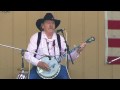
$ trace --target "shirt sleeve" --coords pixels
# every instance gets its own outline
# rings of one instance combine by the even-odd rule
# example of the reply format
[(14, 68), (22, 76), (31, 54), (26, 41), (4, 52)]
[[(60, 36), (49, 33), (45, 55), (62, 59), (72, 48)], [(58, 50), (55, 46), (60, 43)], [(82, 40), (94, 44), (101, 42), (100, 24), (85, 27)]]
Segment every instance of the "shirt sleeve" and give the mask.
[[(61, 52), (63, 56), (62, 59), (66, 58), (66, 49), (67, 49), (65, 41), (63, 37), (61, 35)], [(76, 48), (72, 48), (74, 49), (70, 50), (70, 54), (72, 58), (72, 60), (77, 60), (77, 59), (80, 55), (81, 54), (77, 53), (78, 48), (74, 47)], [(71, 60), (69, 54), (68, 56), (68, 60)]]
[(24, 57), (27, 61), (33, 65), (37, 66), (37, 65), (40, 60), (38, 60), (38, 59), (34, 57), (34, 53), (30, 53), (33, 52), (35, 52), (37, 48), (37, 43), (38, 33), (34, 34), (30, 39), (30, 41), (28, 45), (27, 50), (31, 52), (25, 52)]

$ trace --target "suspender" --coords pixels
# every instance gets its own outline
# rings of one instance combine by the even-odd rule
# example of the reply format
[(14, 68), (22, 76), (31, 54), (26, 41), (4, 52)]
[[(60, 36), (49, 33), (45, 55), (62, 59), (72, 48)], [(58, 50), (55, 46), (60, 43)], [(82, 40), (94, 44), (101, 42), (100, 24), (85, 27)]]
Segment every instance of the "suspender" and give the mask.
[[(35, 52), (39, 51), (38, 50), (39, 44), (40, 46), (41, 36), (41, 32), (38, 32), (38, 36), (37, 43), (37, 48)], [(36, 57), (36, 54), (33, 56)]]
[[(41, 32), (38, 32), (38, 36), (37, 43), (37, 48), (35, 52), (37, 52), (41, 41)], [(60, 54), (61, 57), (61, 43), (60, 36), (61, 35), (57, 34), (57, 39), (59, 48)], [(36, 57), (36, 54), (33, 56)]]

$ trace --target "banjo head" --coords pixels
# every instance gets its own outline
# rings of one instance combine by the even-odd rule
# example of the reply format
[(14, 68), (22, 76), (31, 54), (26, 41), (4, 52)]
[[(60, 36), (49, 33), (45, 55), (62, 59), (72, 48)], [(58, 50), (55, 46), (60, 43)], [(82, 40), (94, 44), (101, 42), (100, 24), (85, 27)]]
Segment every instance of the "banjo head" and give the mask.
[(53, 56), (50, 61), (48, 57), (44, 57), (43, 59), (42, 57), (42, 62), (44, 62), (49, 65), (50, 69), (49, 71), (44, 70), (39, 67), (37, 67), (37, 72), (40, 77), (44, 79), (53, 79), (54, 78), (59, 74), (61, 66)]

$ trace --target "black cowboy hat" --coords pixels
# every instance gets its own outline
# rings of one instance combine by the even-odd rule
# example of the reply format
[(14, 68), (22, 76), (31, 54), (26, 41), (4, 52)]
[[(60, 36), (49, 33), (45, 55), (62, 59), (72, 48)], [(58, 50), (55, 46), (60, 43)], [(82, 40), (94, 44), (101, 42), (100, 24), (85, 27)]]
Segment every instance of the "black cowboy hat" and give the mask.
[(46, 20), (51, 20), (55, 22), (55, 28), (57, 28), (59, 26), (60, 22), (60, 20), (55, 19), (53, 15), (51, 14), (53, 13), (45, 13), (47, 14), (43, 17), (45, 18), (39, 19), (37, 20), (36, 24), (37, 28), (41, 31), (43, 30), (41, 26), (42, 23)]

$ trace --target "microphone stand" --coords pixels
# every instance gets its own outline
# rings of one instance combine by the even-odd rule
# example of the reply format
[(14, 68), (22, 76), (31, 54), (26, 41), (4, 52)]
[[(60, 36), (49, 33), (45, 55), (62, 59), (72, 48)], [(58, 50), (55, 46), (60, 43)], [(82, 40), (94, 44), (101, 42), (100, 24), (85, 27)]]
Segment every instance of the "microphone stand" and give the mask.
[(27, 73), (26, 75), (25, 73), (24, 66), (24, 53), (28, 51), (27, 50), (21, 49), (22, 62), (21, 67), (21, 74), (20, 72), (17, 78), (18, 79), (27, 79), (28, 77)]
[(22, 61), (22, 72), (24, 69), (24, 60), (23, 62), (24, 58), (24, 53), (29, 51), (23, 49), (17, 48), (11, 46), (0, 44), (0, 46), (1, 46), (5, 47), (10, 48), (21, 51)]
[(66, 44), (67, 50), (66, 48), (67, 54), (67, 69), (69, 66), (68, 67), (69, 63), (68, 56), (69, 56), (72, 63), (73, 65), (74, 63), (71, 56), (69, 48), (69, 46), (64, 35), (63, 30), (61, 31)]
[[(22, 65), (21, 72), (17, 77), (17, 79), (27, 79), (29, 77), (25, 75), (24, 68), (24, 54), (25, 52), (29, 52), (29, 51), (24, 49), (16, 48), (11, 46), (0, 44), (0, 46), (1, 46), (5, 47), (10, 48), (21, 51), (22, 60), (22, 64), (21, 67)], [(35, 52), (30, 52), (31, 53), (38, 54)]]
[(22, 65), (21, 66), (22, 68), (21, 69), (24, 74), (23, 70), (24, 72), (24, 53), (27, 51), (23, 49), (21, 51), (22, 61)]

